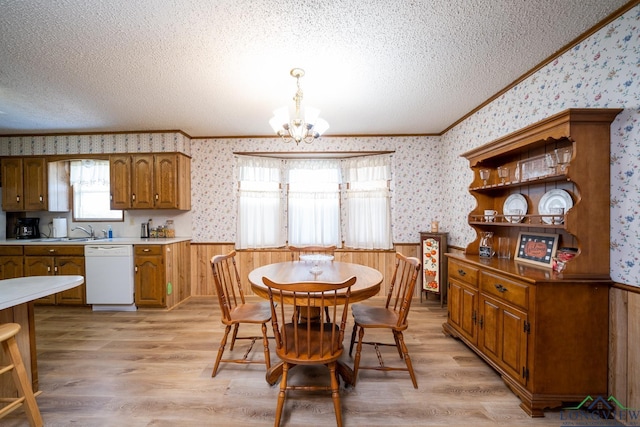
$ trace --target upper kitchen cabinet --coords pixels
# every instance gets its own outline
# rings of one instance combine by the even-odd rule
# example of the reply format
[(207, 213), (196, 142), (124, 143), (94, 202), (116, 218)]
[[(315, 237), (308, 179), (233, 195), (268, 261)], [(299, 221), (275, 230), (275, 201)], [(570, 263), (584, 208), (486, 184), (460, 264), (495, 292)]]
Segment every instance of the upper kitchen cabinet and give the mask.
[(114, 155), (110, 156), (111, 204), (111, 209), (169, 209), (190, 210), (190, 158), (180, 153), (155, 153), (157, 154)]
[(48, 195), (47, 176), (47, 163), (45, 158), (37, 157), (27, 157), (23, 158), (16, 157), (1, 159), (2, 199), (3, 211), (40, 211), (47, 210)]

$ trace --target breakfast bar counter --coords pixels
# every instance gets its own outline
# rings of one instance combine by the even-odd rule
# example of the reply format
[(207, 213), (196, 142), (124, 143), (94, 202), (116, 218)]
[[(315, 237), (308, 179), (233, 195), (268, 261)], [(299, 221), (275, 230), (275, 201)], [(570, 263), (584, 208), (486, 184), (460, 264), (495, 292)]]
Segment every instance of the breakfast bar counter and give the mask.
[[(77, 275), (60, 275), (56, 276), (34, 276), (0, 280), (0, 323), (20, 323), (21, 329), (16, 337), (25, 367), (31, 378), (34, 392), (38, 391), (37, 363), (35, 345), (35, 330), (33, 301), (40, 298), (76, 287), (84, 283), (84, 277)], [(0, 377), (0, 394), (4, 396), (9, 395), (16, 389), (9, 377), (5, 378)]]

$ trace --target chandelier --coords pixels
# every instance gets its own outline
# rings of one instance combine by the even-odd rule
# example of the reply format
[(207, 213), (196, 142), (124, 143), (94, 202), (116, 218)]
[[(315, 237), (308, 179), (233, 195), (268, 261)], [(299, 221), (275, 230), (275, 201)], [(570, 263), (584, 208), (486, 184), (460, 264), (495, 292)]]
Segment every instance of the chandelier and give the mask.
[(303, 69), (295, 68), (290, 71), (290, 75), (296, 78), (297, 90), (293, 98), (295, 102), (295, 109), (294, 116), (290, 118), (289, 107), (283, 107), (274, 111), (274, 115), (269, 122), (274, 131), (287, 143), (294, 141), (298, 144), (302, 141), (306, 143), (310, 143), (321, 135), (329, 128), (329, 124), (323, 119), (319, 118), (320, 111), (311, 107), (306, 107), (303, 112), (301, 104), (303, 97), (303, 93), (300, 84), (300, 79), (305, 73)]

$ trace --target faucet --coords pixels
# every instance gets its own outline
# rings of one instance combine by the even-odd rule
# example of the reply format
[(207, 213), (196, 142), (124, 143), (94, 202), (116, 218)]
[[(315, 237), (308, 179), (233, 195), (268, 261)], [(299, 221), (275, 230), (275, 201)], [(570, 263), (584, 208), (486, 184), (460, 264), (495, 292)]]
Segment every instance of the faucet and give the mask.
[(78, 229), (83, 231), (89, 235), (91, 240), (95, 238), (94, 231), (91, 225), (88, 225), (89, 229), (88, 231), (86, 228), (79, 226), (77, 226), (73, 228), (71, 228), (71, 231), (74, 231)]

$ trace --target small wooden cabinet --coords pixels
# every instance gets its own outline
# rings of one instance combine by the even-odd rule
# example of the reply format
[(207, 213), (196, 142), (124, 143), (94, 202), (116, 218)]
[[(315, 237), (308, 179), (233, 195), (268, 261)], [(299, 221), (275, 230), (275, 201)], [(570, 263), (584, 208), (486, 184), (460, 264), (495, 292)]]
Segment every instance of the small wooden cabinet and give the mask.
[[(462, 340), (501, 374), (503, 379), (522, 401), (521, 407), (531, 416), (544, 416), (544, 409), (561, 407), (565, 402), (580, 402), (588, 396), (607, 396), (608, 337), (609, 245), (609, 166), (610, 124), (621, 109), (569, 109), (462, 155), (469, 160), (475, 178), (468, 189), (478, 204), (468, 216), (468, 222), (477, 232), (477, 238), (467, 246), (464, 254), (448, 253), (448, 320), (443, 326), (445, 332)], [(507, 258), (479, 257), (480, 235), (487, 232), (494, 233), (494, 242), (499, 237), (508, 237), (511, 242), (511, 253), (515, 253), (519, 232), (557, 234), (561, 246), (577, 247), (577, 254), (562, 273), (553, 272), (550, 264), (545, 268)], [(563, 190), (570, 194), (573, 204), (559, 221), (551, 221), (547, 212), (540, 212), (541, 199), (551, 190)], [(510, 195), (526, 200), (527, 210), (515, 219), (502, 209)], [(561, 166), (545, 165), (546, 156), (564, 150), (570, 152)], [(504, 167), (510, 171), (501, 180), (497, 171)], [(485, 210), (497, 211), (493, 219), (484, 215)], [(490, 172), (487, 179), (480, 174), (481, 170)]]
[(190, 210), (190, 158), (180, 153), (154, 153), (156, 154), (110, 155), (111, 205), (112, 209), (169, 209)]
[(7, 279), (20, 277), (24, 276), (23, 246), (0, 246), (0, 279)]
[(3, 158), (0, 162), (1, 166), (2, 192), (2, 202), (3, 210), (8, 212), (15, 211), (42, 211), (47, 210), (48, 203), (47, 166), (46, 158), (36, 157), (12, 158)]
[(135, 295), (135, 305), (140, 307), (170, 308), (181, 302), (190, 295), (190, 258), (189, 241), (164, 245), (134, 245)]
[[(41, 246), (24, 246), (24, 270), (25, 276), (70, 275), (78, 275), (85, 276), (84, 247), (73, 245)], [(72, 289), (54, 294), (36, 301), (39, 304), (86, 305), (86, 290), (85, 283)]]
[(134, 262), (135, 303), (137, 307), (166, 307), (166, 297), (165, 266), (163, 252), (164, 245), (135, 245), (134, 250), (135, 255)]

